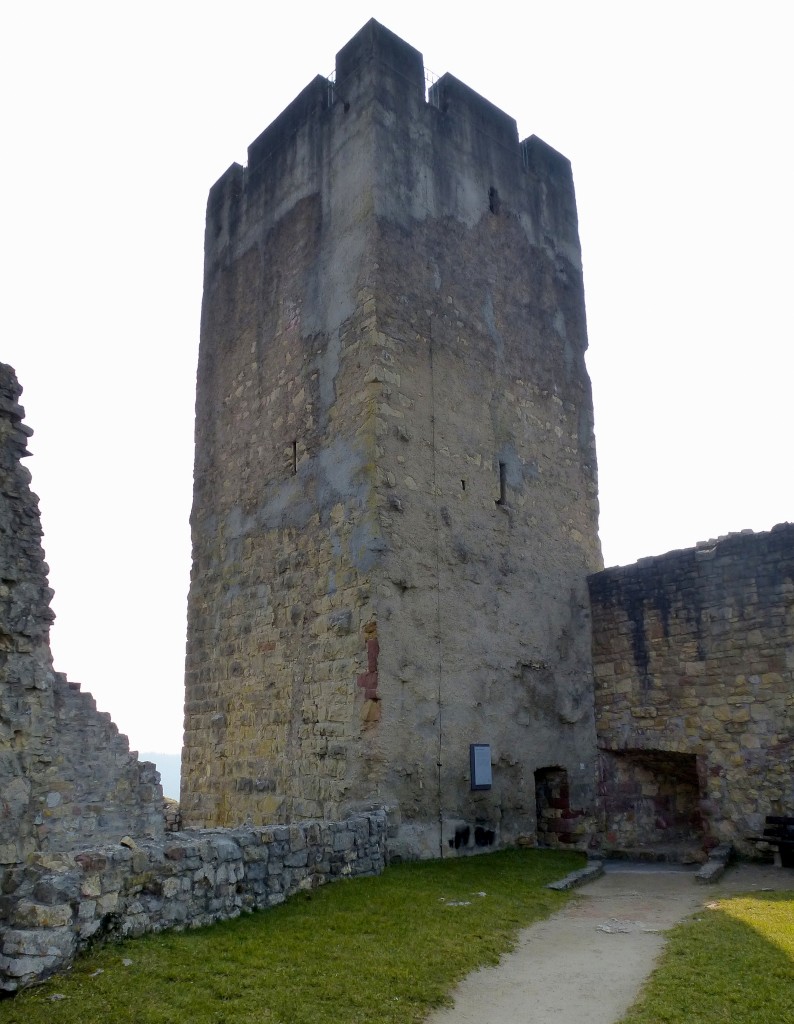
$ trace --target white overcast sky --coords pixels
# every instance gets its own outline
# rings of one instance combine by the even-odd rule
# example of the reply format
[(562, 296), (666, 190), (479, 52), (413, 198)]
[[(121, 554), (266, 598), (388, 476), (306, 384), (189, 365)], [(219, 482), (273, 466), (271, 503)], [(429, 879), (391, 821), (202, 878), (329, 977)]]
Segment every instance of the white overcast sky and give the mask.
[(57, 621), (51, 633), (56, 667), (91, 691), (138, 750), (180, 750), (186, 597), (189, 575), (193, 408), (201, 292), (204, 208), (208, 189), (233, 160), (244, 162), (246, 147), (317, 73), (331, 73), (336, 52), (373, 15), (420, 50), (433, 73), (451, 72), (517, 119), (521, 137), (537, 133), (574, 163), (584, 261), (601, 491), (601, 535), (606, 564), (624, 563), (744, 528), (763, 530), (794, 516), (791, 465), (793, 185), (791, 3), (652, 2), (397, 3), (143, 2), (45, 2), (6, 4), (0, 17), (0, 83), (3, 97), (0, 358), (17, 369), (32, 437), (28, 464), (40, 502)]

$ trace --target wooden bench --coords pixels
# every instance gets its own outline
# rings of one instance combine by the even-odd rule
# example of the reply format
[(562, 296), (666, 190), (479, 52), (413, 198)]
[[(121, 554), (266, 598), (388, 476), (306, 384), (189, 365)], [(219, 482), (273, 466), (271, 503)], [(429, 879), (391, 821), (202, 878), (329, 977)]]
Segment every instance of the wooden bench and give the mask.
[(766, 817), (766, 826), (762, 837), (754, 837), (754, 841), (767, 843), (778, 848), (782, 867), (794, 868), (794, 817), (771, 815)]

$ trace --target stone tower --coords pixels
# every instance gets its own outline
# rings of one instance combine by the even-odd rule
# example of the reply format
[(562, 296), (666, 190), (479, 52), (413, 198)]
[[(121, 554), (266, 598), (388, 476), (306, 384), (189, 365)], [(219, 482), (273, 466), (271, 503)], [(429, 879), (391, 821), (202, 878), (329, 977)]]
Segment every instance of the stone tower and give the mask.
[(372, 20), (337, 54), (335, 82), (317, 77), (248, 149), (248, 167), (233, 164), (210, 191), (206, 229), (204, 295), (198, 375), (192, 577), (189, 604), (182, 808), (187, 825), (225, 825), (335, 816), (374, 801), (393, 808), (393, 850), (406, 855), (437, 855), (540, 833), (546, 841), (581, 839), (595, 804), (595, 757), (587, 575), (600, 568), (592, 400), (585, 364), (586, 328), (575, 200), (569, 162), (535, 136), (519, 143), (515, 121), (448, 73), (426, 92), (422, 55)]

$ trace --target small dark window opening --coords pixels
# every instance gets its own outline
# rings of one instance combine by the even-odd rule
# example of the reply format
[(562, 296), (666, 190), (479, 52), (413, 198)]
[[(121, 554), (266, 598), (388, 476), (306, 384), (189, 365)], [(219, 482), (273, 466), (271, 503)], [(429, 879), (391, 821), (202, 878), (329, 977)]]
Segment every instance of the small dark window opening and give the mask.
[(467, 490), (466, 489), (466, 481), (467, 480), (463, 479), (461, 481), (461, 486), (463, 491)]
[(492, 214), (498, 214), (500, 209), (500, 197), (495, 187), (491, 186), (489, 189), (489, 209)]
[(292, 474), (295, 475), (297, 474), (297, 441), (293, 439), (292, 446)]
[(499, 461), (499, 497), (496, 501), (497, 504), (502, 505), (506, 505), (506, 463)]

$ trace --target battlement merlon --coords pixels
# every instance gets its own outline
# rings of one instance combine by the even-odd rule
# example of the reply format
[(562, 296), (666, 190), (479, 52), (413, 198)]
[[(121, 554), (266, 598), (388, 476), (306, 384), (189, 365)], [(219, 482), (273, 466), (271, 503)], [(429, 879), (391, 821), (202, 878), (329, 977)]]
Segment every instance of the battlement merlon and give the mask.
[(450, 73), (446, 73), (429, 88), (428, 102), (445, 115), (449, 115), (465, 123), (472, 129), (480, 134), (486, 144), (501, 146), (512, 153), (518, 152), (518, 132), (516, 120)]
[[(570, 162), (534, 135), (520, 143), (515, 119), (447, 72), (430, 89), (426, 100), (423, 54), (372, 19), (337, 54), (335, 83), (318, 75), (248, 148), (248, 167), (233, 164), (211, 189), (208, 203), (207, 236), (208, 252), (218, 252), (229, 241), (239, 242), (236, 228), (251, 219), (240, 214), (253, 203), (276, 217), (290, 197), (294, 201), (321, 187), (324, 165), (331, 161), (353, 131), (360, 130), (369, 110), (379, 149), (384, 143), (397, 157), (391, 169), (402, 174), (403, 215), (422, 218), (430, 213), (470, 221), (482, 213), (482, 205), (461, 204), (461, 197), (485, 194), (485, 211), (490, 193), (521, 218), (533, 243), (542, 245), (552, 238), (558, 250), (579, 269), (581, 265), (574, 191)], [(382, 194), (388, 197), (385, 214), (394, 195), (393, 180)], [(432, 181), (424, 185), (422, 167), (430, 166)]]
[(392, 79), (411, 99), (424, 101), (425, 88), (423, 54), (417, 50), (372, 18), (336, 55), (336, 88), (341, 101), (349, 103), (362, 83), (367, 84), (369, 78), (381, 85)]
[(319, 116), (333, 104), (334, 85), (327, 79), (318, 74), (301, 92), (248, 147), (248, 173), (254, 172), (274, 154), (289, 145), (291, 139), (302, 126), (311, 119)]

